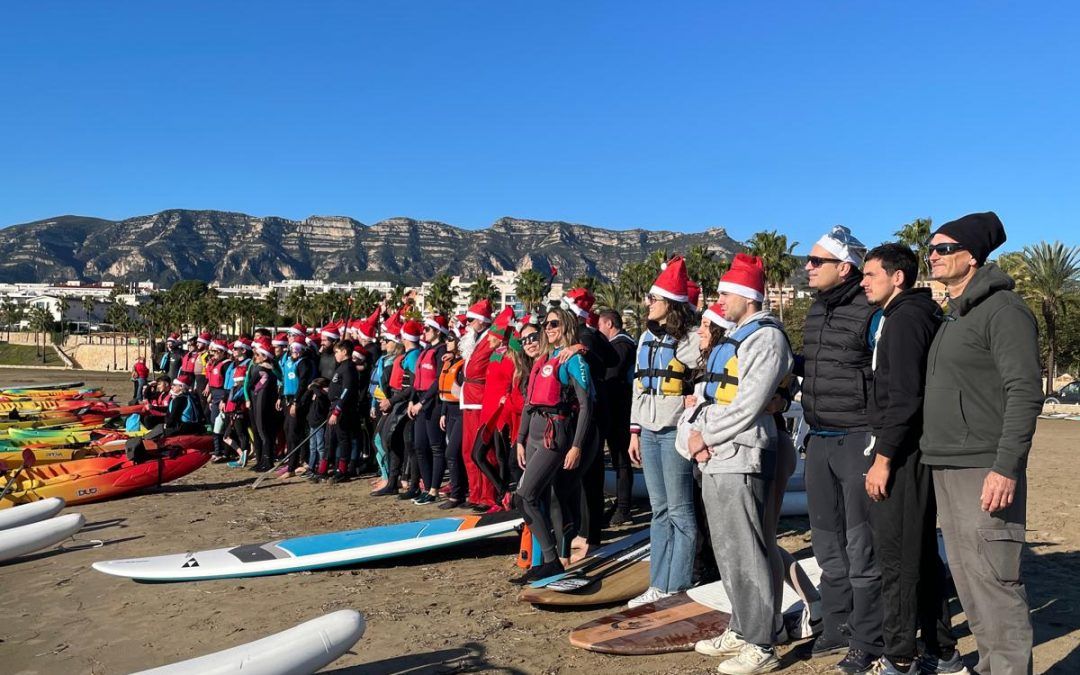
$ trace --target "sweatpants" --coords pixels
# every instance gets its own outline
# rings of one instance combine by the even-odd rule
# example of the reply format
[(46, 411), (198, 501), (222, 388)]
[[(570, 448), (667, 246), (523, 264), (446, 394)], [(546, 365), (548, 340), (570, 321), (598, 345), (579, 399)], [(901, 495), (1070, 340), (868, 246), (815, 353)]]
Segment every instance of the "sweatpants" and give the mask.
[(870, 504), (870, 520), (873, 532), (875, 558), (881, 574), (881, 590), (884, 613), (883, 624), (884, 654), (894, 660), (910, 661), (917, 656), (916, 633), (920, 628), (928, 653), (951, 655), (956, 645), (950, 626), (944, 566), (938, 555), (936, 536), (936, 504), (932, 489), (931, 469), (920, 463), (920, 454), (916, 449), (913, 453), (893, 459), (886, 500)]
[(629, 513), (632, 505), (632, 494), (634, 474), (628, 451), (630, 441), (629, 420), (630, 401), (625, 401), (626, 413), (619, 412), (618, 407), (623, 403), (620, 397), (617, 403), (608, 407), (617, 409), (612, 411), (601, 420), (601, 428), (604, 433), (602, 449), (605, 445), (611, 457), (611, 462), (616, 475), (616, 508)]
[(446, 424), (446, 461), (448, 477), (450, 488), (449, 498), (463, 503), (468, 497), (468, 484), (462, 454), (462, 413), (459, 407), (451, 403), (445, 406)]
[(336, 469), (339, 474), (346, 474), (348, 462), (352, 451), (352, 434), (353, 420), (343, 415), (338, 417), (335, 425), (327, 425), (328, 432), (326, 445), (328, 454), (332, 453), (336, 465)]
[(874, 560), (872, 531), (869, 520), (870, 500), (865, 489), (865, 477), (873, 458), (863, 454), (869, 440), (869, 432), (853, 432), (837, 436), (812, 435), (808, 437), (805, 465), (805, 478), (814, 556), (822, 570), (820, 589), (822, 599), (823, 639), (829, 642), (843, 641), (841, 625), (847, 624), (850, 634), (850, 646), (878, 656), (883, 652), (882, 632), (881, 577)]
[(591, 546), (599, 546), (601, 542), (604, 519), (604, 480), (605, 464), (603, 454), (603, 438), (599, 431), (598, 426), (594, 424), (585, 436), (582, 459), (581, 471), (582, 497), (582, 525), (581, 534), (586, 537), (587, 543)]
[(776, 547), (775, 536), (767, 539), (764, 524), (766, 499), (771, 481), (758, 474), (702, 474), (702, 496), (711, 531), (720, 535), (712, 537), (713, 551), (719, 568), (724, 589), (730, 599), (732, 610), (728, 627), (749, 643), (770, 647), (775, 641), (774, 590), (769, 559), (771, 549)]
[(945, 468), (933, 467), (933, 484), (949, 567), (971, 631), (975, 638), (979, 659), (975, 672), (982, 674), (1005, 675), (1031, 673), (1033, 640), (1026, 589), (1021, 579), (1021, 556), (1025, 540), (1026, 518), (1026, 475), (1019, 476), (1013, 505), (993, 513), (985, 513), (980, 506), (982, 487), (989, 468)]
[(301, 409), (298, 405), (296, 415), (291, 415), (286, 407), (284, 425), (287, 453), (292, 453), (289, 458), (288, 465), (289, 471), (296, 471), (303, 454), (303, 450), (296, 450), (297, 446), (301, 443), (308, 434), (308, 429), (306, 421), (307, 409)]
[(438, 489), (441, 485), (446, 465), (445, 453), (446, 447), (446, 438), (445, 433), (440, 427), (436, 408), (432, 406), (430, 410), (421, 410), (420, 414), (413, 420), (413, 444), (418, 462), (420, 477), (427, 489)]

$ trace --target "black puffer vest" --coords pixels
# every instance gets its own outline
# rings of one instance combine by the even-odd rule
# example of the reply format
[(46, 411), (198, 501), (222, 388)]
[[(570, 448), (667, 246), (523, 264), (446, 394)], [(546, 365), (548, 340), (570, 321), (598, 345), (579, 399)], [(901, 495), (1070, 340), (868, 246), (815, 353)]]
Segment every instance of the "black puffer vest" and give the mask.
[(870, 431), (868, 412), (868, 393), (871, 389), (872, 370), (871, 363), (872, 353), (868, 343), (868, 333), (871, 320), (877, 309), (869, 303), (860, 287), (861, 274), (837, 287), (820, 293), (808, 311), (804, 331), (804, 380), (802, 384), (802, 404), (806, 421), (812, 429), (840, 431)]

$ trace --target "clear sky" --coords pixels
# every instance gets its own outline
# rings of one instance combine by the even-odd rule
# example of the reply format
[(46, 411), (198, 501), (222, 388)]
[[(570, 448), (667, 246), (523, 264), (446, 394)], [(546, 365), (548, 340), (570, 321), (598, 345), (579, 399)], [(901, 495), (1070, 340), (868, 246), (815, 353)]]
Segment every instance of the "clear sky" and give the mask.
[(504, 216), (564, 220), (612, 228), (646, 227), (692, 231), (721, 225), (740, 240), (763, 228), (785, 231), (802, 252), (830, 225), (844, 223), (873, 245), (916, 216), (940, 223), (971, 211), (997, 210), (1007, 227), (1012, 248), (1044, 238), (1076, 243), (1080, 195), (1080, 5), (1074, 2), (588, 2), (403, 2), (35, 2), (0, 7), (0, 226), (68, 213), (118, 219), (173, 208), (218, 209), (299, 218), (312, 214), (349, 215), (369, 224), (394, 215), (433, 219), (475, 229)]

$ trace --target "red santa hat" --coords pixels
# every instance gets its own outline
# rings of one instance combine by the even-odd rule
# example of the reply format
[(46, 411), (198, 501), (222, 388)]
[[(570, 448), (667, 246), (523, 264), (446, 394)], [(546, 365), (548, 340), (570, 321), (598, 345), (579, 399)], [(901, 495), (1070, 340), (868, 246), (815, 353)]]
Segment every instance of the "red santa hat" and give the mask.
[(402, 313), (404, 308), (399, 308), (396, 312), (387, 319), (383, 324), (383, 339), (400, 343), (400, 334), (403, 326)]
[(301, 351), (307, 348), (306, 339), (302, 336), (294, 336), (290, 343), (289, 348), (294, 351)]
[(591, 292), (585, 288), (573, 288), (566, 292), (562, 300), (562, 304), (579, 318), (586, 319), (591, 311), (595, 303), (595, 298)]
[(676, 256), (663, 265), (660, 273), (650, 289), (650, 294), (660, 296), (671, 301), (685, 303), (689, 298), (689, 279), (686, 269), (684, 260), (682, 256)]
[(423, 326), (419, 321), (413, 320), (409, 320), (404, 323), (401, 329), (400, 333), (402, 340), (416, 343), (419, 342), (422, 336)]
[(722, 277), (717, 287), (718, 292), (738, 295), (760, 303), (764, 301), (765, 278), (762, 260), (758, 257), (738, 252), (733, 260), (730, 268)]
[(511, 306), (506, 306), (496, 318), (492, 327), (490, 333), (504, 340), (508, 338), (513, 327), (515, 316), (515, 312)]
[(444, 315), (438, 314), (434, 314), (425, 319), (424, 325), (432, 328), (443, 335), (449, 335), (448, 320)]
[(332, 322), (325, 325), (319, 332), (321, 336), (334, 341), (339, 340), (341, 336), (339, 330), (338, 325)]
[(493, 307), (491, 302), (488, 298), (483, 298), (472, 305), (466, 313), (466, 320), (479, 320), (490, 324), (492, 320)]
[(358, 322), (357, 331), (362, 339), (373, 340), (378, 336), (378, 323), (381, 312), (381, 308), (377, 307), (366, 319)]
[(300, 323), (296, 323), (286, 331), (291, 336), (299, 336), (304, 337), (307, 333), (307, 328)]
[(353, 359), (362, 359), (367, 357), (367, 353), (363, 346), (355, 344), (352, 350), (351, 355)]
[(209, 350), (215, 350), (225, 352), (229, 351), (228, 347), (224, 340), (219, 339), (215, 339), (210, 342)]
[(708, 319), (713, 324), (722, 327), (725, 331), (731, 329), (735, 324), (724, 316), (724, 310), (723, 306), (720, 302), (716, 302), (707, 308), (702, 315), (703, 319)]
[(180, 336), (175, 332), (172, 332), (168, 337), (166, 341), (168, 343), (175, 343), (180, 340)]
[(599, 315), (591, 311), (585, 319), (585, 325), (592, 328), (598, 328)]
[(209, 345), (212, 340), (212, 335), (208, 332), (201, 332), (196, 339), (199, 344), (204, 344)]
[(458, 338), (463, 337), (467, 328), (468, 320), (466, 314), (459, 314), (454, 317), (453, 329)]
[(272, 346), (279, 347), (288, 347), (288, 336), (284, 333), (278, 333), (271, 342)]
[(186, 388), (191, 386), (191, 382), (187, 374), (181, 374), (176, 377), (172, 382), (174, 386), (178, 385)]
[(252, 348), (252, 342), (250, 338), (244, 337), (239, 337), (233, 344), (233, 349), (240, 349), (251, 352)]
[(696, 282), (690, 279), (687, 286), (688, 292), (688, 297), (687, 304), (692, 307), (690, 308), (697, 309), (701, 294), (701, 288)]
[(274, 357), (273, 346), (270, 339), (264, 337), (258, 339), (253, 342), (254, 351), (268, 357)]

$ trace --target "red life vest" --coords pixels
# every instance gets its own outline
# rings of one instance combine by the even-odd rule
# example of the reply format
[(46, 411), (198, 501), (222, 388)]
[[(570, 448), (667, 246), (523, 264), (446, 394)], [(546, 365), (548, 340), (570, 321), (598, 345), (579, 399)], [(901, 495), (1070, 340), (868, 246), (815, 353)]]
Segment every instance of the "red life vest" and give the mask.
[(210, 364), (207, 370), (207, 383), (210, 388), (224, 388), (225, 384), (224, 380), (225, 372), (229, 364), (228, 359), (223, 359), (215, 363)]
[(198, 352), (186, 352), (181, 360), (180, 372), (183, 373), (194, 374), (195, 370), (195, 361), (198, 355)]
[(436, 380), (439, 370), (435, 361), (435, 357), (437, 349), (433, 347), (423, 350), (418, 358), (417, 369), (414, 384), (415, 389), (422, 392), (427, 390)]
[(531, 406), (543, 408), (555, 408), (562, 407), (564, 403), (563, 392), (563, 385), (560, 381), (558, 376), (560, 365), (558, 359), (546, 355), (537, 360), (532, 369), (527, 390), (526, 401)]
[(389, 380), (389, 385), (392, 390), (399, 390), (402, 388), (404, 380), (404, 369), (403, 367), (404, 353), (395, 357), (392, 364), (390, 377)]

